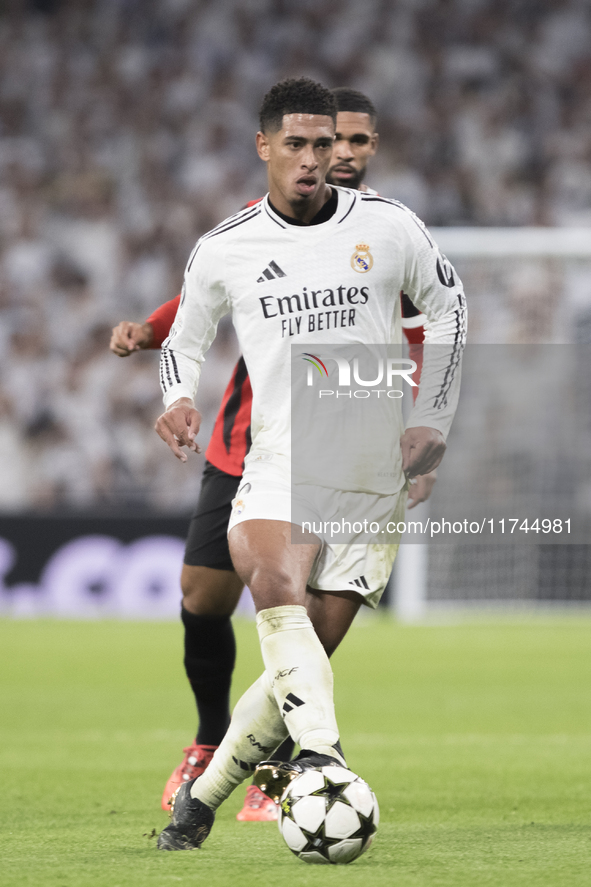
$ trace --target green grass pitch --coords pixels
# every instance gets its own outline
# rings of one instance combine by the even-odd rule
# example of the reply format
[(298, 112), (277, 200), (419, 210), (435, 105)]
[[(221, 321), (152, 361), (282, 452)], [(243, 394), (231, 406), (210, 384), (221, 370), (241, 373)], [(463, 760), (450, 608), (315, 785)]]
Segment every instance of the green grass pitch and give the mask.
[[(159, 805), (162, 786), (194, 730), (194, 714), (181, 663), (181, 626), (168, 623), (0, 621), (0, 762), (2, 797), (0, 808), (0, 884), (4, 887), (159, 887), (174, 885), (221, 887), (328, 885), (362, 887), (513, 887), (570, 887), (591, 884), (591, 618), (560, 618), (437, 626), (403, 627), (379, 616), (356, 625), (334, 658), (337, 712), (350, 767), (367, 779), (378, 795), (383, 819), (373, 848), (349, 867), (311, 867), (299, 861), (285, 848), (274, 824), (239, 823), (234, 819), (244, 796), (240, 788), (221, 809), (211, 836), (200, 852), (158, 854), (152, 834), (168, 822)], [(253, 623), (237, 622), (239, 655), (234, 698), (261, 672), (261, 661)]]

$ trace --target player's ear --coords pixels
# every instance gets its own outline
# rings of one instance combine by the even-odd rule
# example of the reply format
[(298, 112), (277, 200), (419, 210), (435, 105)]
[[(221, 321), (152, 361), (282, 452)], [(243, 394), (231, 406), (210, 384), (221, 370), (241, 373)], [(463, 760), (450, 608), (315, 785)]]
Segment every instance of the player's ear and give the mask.
[(371, 138), (370, 143), (371, 150), (369, 155), (372, 156), (376, 153), (378, 147), (379, 141), (379, 134), (376, 132), (374, 132)]
[(258, 131), (256, 137), (256, 144), (257, 152), (260, 158), (266, 163), (269, 159), (269, 141), (267, 135), (261, 131)]

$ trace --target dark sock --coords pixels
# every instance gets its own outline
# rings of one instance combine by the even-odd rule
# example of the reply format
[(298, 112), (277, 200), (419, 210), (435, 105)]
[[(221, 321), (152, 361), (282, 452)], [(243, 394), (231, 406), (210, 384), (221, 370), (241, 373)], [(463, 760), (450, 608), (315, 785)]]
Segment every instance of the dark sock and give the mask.
[(181, 608), (181, 618), (185, 628), (185, 652), (184, 663), (187, 676), (195, 697), (199, 719), (199, 726), (196, 739), (197, 744), (219, 746), (230, 722), (230, 688), (236, 653), (235, 639), (230, 617), (226, 616), (197, 616)]
[(291, 760), (295, 746), (293, 739), (289, 735), (288, 737), (271, 756), (273, 760), (283, 761), (286, 762)]

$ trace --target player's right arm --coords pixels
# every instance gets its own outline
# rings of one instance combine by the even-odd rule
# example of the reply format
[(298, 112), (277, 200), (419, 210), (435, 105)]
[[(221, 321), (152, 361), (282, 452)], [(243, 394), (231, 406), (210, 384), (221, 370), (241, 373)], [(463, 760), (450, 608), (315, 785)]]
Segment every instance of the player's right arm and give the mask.
[(155, 426), (157, 432), (180, 461), (186, 461), (186, 455), (180, 449), (184, 446), (198, 452), (195, 438), (199, 428), (201, 417), (194, 404), (203, 358), (215, 337), (219, 321), (229, 310), (225, 287), (220, 279), (220, 270), (223, 264), (210, 240), (201, 238), (188, 262), (178, 310), (168, 338), (162, 343), (160, 369), (160, 380), (164, 398), (165, 411), (158, 419)]

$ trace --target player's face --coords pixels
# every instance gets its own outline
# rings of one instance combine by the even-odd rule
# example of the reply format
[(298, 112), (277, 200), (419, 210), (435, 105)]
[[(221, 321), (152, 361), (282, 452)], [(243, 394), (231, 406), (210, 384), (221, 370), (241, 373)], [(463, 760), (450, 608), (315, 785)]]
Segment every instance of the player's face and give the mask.
[(378, 135), (374, 130), (370, 115), (365, 113), (349, 112), (338, 112), (336, 134), (327, 180), (331, 184), (358, 189), (364, 175), (368, 159), (376, 153), (378, 141)]
[(291, 114), (284, 115), (282, 128), (277, 133), (257, 133), (257, 148), (259, 155), (267, 164), (271, 202), (283, 213), (295, 216), (305, 221), (313, 217), (326, 200), (325, 178), (331, 159), (334, 137), (334, 124), (332, 118), (323, 115)]

